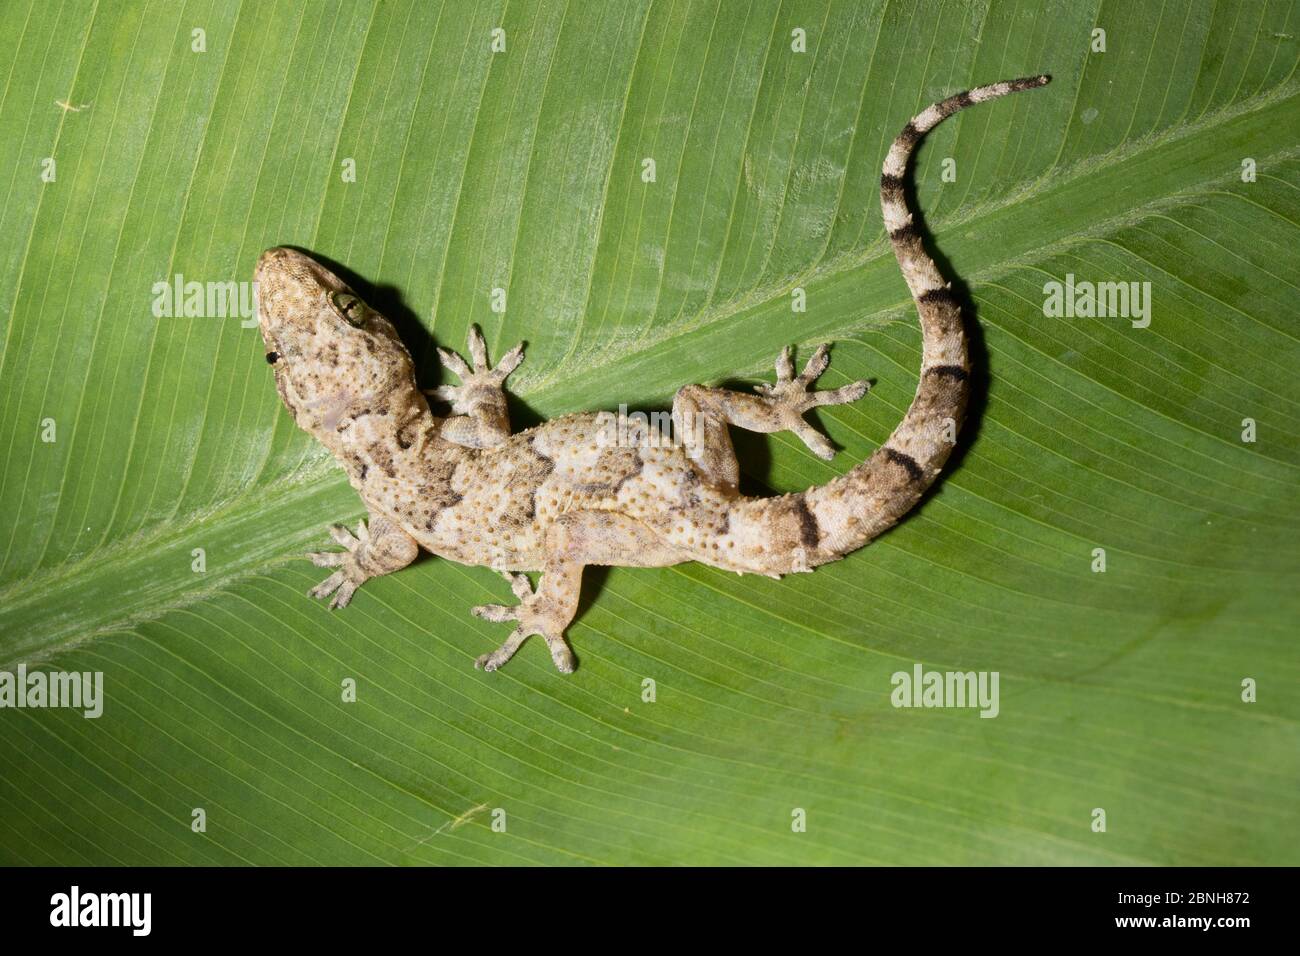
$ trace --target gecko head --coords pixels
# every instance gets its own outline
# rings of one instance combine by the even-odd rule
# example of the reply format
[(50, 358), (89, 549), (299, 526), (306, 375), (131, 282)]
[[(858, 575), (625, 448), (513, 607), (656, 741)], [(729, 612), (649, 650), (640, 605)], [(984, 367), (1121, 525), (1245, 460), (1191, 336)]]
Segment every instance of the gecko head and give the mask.
[(319, 438), (334, 434), (346, 420), (387, 403), (398, 392), (416, 394), (413, 363), (391, 323), (365, 303), (333, 272), (303, 252), (278, 246), (262, 253), (255, 270), (258, 320), (279, 393), (298, 423)]

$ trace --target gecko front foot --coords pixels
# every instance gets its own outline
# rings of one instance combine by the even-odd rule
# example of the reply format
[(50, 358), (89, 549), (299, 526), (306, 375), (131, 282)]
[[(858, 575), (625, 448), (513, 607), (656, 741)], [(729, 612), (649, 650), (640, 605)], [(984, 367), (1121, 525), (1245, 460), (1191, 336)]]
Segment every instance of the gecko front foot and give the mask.
[(477, 658), (475, 666), (491, 673), (509, 661), (528, 636), (539, 635), (546, 641), (556, 668), (563, 673), (572, 673), (575, 667), (574, 657), (562, 634), (568, 621), (555, 611), (550, 611), (532, 588), (526, 574), (506, 574), (515, 595), (522, 601), (518, 606), (484, 605), (473, 607), (470, 613), (485, 620), (494, 622), (517, 621), (517, 625), (503, 644), (496, 650)]
[(396, 571), (407, 566), (417, 557), (419, 549), (417, 541), (384, 516), (372, 514), (370, 523), (360, 522), (355, 535), (341, 525), (332, 525), (329, 530), (334, 541), (347, 550), (343, 552), (314, 552), (307, 555), (319, 567), (339, 568), (310, 592), (311, 596), (322, 599), (334, 594), (328, 606), (332, 609), (345, 607), (359, 586), (371, 578)]
[(832, 390), (812, 391), (810, 387), (829, 365), (828, 346), (823, 344), (818, 347), (800, 375), (793, 376), (792, 349), (788, 346), (783, 349), (776, 361), (777, 383), (755, 385), (754, 390), (764, 397), (772, 409), (780, 418), (784, 427), (798, 436), (813, 453), (829, 461), (834, 455), (834, 450), (826, 438), (803, 419), (802, 414), (815, 407), (844, 404), (860, 399), (869, 388), (869, 382), (862, 380)]
[(361, 568), (357, 559), (358, 551), (369, 541), (369, 533), (364, 520), (358, 525), (355, 535), (342, 525), (337, 524), (330, 526), (329, 533), (335, 542), (347, 550), (343, 552), (311, 552), (307, 555), (317, 567), (335, 567), (340, 568), (309, 592), (312, 597), (322, 599), (334, 594), (329, 603), (330, 609), (342, 608), (348, 604), (356, 590), (369, 576)]
[(478, 327), (472, 324), (469, 331), (468, 343), (473, 364), (472, 368), (456, 353), (440, 347), (437, 350), (441, 363), (461, 379), (462, 384), (458, 386), (446, 385), (425, 392), (429, 396), (451, 403), (454, 414), (471, 414), (480, 403), (494, 401), (499, 394), (506, 379), (522, 363), (523, 343), (518, 344), (503, 356), (494, 369), (489, 363), (486, 344)]

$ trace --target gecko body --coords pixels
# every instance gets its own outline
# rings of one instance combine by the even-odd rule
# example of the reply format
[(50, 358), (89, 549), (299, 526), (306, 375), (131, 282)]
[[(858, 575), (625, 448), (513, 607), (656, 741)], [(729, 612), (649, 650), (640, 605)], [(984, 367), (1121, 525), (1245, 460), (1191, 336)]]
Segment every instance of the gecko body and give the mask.
[[(898, 521), (933, 483), (951, 450), (968, 398), (970, 364), (960, 307), (926, 251), (905, 200), (903, 178), (917, 140), (942, 119), (973, 103), (1046, 84), (1043, 76), (980, 87), (936, 103), (910, 121), (888, 151), (881, 179), (882, 210), (893, 248), (918, 309), (923, 331), (923, 364), (915, 399), (892, 436), (863, 463), (827, 483), (799, 493), (757, 498), (741, 495), (729, 426), (764, 433), (790, 430), (823, 459), (834, 455), (829, 442), (802, 418), (810, 408), (856, 401), (868, 391), (864, 380), (823, 392), (811, 386), (828, 365), (828, 347), (820, 346), (796, 376), (789, 347), (776, 359), (777, 382), (755, 387), (756, 395), (698, 385), (683, 386), (674, 398), (672, 438), (644, 429), (629, 440), (612, 440), (608, 417), (590, 413), (565, 416), (512, 435), (503, 384), (522, 359), (522, 345), (511, 350), (493, 367), (477, 328), (469, 333), (470, 362), (439, 348), (440, 359), (461, 381), (427, 393), (450, 406), (450, 414), (436, 415), (416, 383), (412, 359), (389, 321), (362, 302), (334, 273), (304, 253), (283, 246), (265, 251), (256, 268), (259, 323), (280, 395), (298, 425), (320, 440), (343, 466), (370, 513), (355, 534), (336, 524), (329, 530), (342, 551), (311, 553), (314, 563), (334, 570), (311, 594), (345, 607), (363, 581), (407, 567), (422, 549), (459, 563), (490, 566), (506, 575), (520, 604), (476, 606), (472, 612), (485, 620), (515, 623), (505, 644), (475, 662), (489, 671), (504, 665), (528, 636), (542, 636), (559, 671), (571, 672), (575, 659), (563, 635), (576, 611), (583, 567), (594, 565), (653, 567), (696, 561), (731, 571), (779, 576), (831, 562), (862, 546)], [(524, 571), (542, 572), (535, 591)]]

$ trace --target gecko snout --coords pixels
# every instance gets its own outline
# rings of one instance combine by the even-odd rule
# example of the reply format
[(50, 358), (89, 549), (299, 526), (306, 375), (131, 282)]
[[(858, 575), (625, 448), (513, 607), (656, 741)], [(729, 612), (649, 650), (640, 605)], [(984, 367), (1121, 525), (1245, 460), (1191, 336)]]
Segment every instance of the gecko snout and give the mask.
[(258, 305), (258, 319), (264, 331), (272, 332), (309, 321), (327, 290), (341, 284), (327, 270), (308, 255), (288, 247), (273, 247), (262, 253), (254, 269), (254, 280)]
[(273, 247), (262, 253), (255, 268), (254, 279), (259, 288), (266, 287), (268, 291), (276, 292), (289, 291), (304, 292), (304, 286), (319, 288), (322, 268), (307, 255), (289, 247)]

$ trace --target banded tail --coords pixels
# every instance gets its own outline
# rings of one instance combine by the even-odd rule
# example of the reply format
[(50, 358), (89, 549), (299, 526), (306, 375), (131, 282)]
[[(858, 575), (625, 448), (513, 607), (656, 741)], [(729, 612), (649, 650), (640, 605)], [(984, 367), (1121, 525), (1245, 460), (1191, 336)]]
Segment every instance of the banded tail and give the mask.
[(953, 441), (963, 421), (969, 396), (970, 362), (961, 310), (949, 285), (923, 247), (916, 221), (907, 207), (902, 180), (917, 141), (945, 118), (971, 105), (1048, 84), (1050, 76), (1042, 75), (978, 87), (955, 95), (927, 108), (905, 125), (886, 155), (881, 176), (881, 201), (884, 222), (901, 269), (917, 307), (923, 334), (923, 360), (916, 394), (906, 414), (887, 441), (869, 459), (846, 474), (806, 493), (807, 505), (821, 531), (818, 550), (830, 560), (857, 549), (896, 523), (934, 482), (952, 450)]
[(919, 228), (906, 203), (903, 181), (910, 158), (919, 139), (947, 117), (971, 105), (1048, 84), (1050, 76), (1042, 75), (977, 87), (934, 104), (913, 118), (895, 139), (882, 166), (881, 189), (882, 216), (902, 272), (916, 304), (923, 333), (923, 359), (917, 391), (909, 409), (888, 440), (870, 458), (841, 477), (802, 493), (745, 503), (758, 507), (751, 517), (768, 526), (776, 537), (791, 537), (796, 528), (803, 543), (789, 570), (802, 570), (834, 560), (866, 544), (902, 519), (939, 475), (963, 421), (969, 396), (971, 366), (960, 306), (946, 281), (922, 245)]

